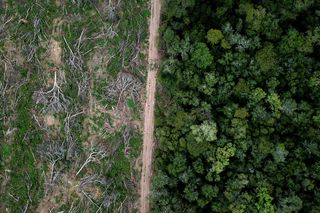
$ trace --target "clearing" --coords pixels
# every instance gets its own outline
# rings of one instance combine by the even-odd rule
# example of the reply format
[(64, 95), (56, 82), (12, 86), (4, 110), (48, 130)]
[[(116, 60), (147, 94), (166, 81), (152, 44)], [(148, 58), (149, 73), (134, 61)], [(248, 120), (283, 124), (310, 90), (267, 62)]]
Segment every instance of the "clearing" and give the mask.
[(143, 213), (149, 212), (149, 198), (151, 181), (152, 169), (152, 156), (154, 148), (154, 108), (155, 102), (156, 80), (157, 68), (153, 65), (160, 59), (157, 44), (158, 31), (160, 23), (160, 16), (161, 4), (160, 0), (151, 0), (151, 16), (149, 30), (149, 41), (148, 62), (149, 66), (148, 70), (148, 74), (146, 88), (146, 101), (144, 111), (144, 120), (143, 143), (142, 170), (141, 183), (141, 195), (140, 212)]

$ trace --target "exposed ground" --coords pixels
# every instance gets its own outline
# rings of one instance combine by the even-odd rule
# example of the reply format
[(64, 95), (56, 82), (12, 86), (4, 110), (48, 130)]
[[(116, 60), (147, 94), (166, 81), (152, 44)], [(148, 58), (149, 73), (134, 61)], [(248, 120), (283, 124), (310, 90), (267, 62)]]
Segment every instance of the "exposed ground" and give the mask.
[(156, 84), (157, 66), (155, 66), (159, 59), (159, 54), (157, 44), (158, 31), (160, 23), (161, 0), (151, 0), (151, 16), (149, 30), (149, 41), (148, 62), (149, 64), (147, 81), (146, 88), (146, 101), (144, 111), (144, 120), (143, 143), (142, 170), (141, 183), (141, 195), (140, 212), (143, 213), (149, 212), (150, 205), (149, 204), (149, 198), (151, 181), (152, 169), (152, 158), (154, 147), (154, 112), (155, 98)]

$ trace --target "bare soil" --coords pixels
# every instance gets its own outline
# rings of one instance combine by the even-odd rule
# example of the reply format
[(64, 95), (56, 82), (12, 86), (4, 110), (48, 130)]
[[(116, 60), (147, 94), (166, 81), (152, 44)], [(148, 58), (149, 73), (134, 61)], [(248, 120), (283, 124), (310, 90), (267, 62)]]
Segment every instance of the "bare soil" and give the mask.
[(59, 124), (59, 120), (57, 119), (52, 115), (47, 114), (47, 115), (44, 116), (44, 122), (46, 126), (58, 126)]
[(144, 119), (143, 142), (142, 167), (140, 199), (140, 213), (146, 213), (150, 211), (150, 207), (149, 198), (151, 186), (152, 166), (152, 158), (154, 147), (154, 109), (155, 101), (156, 83), (157, 69), (154, 65), (159, 61), (160, 57), (157, 46), (158, 31), (160, 24), (161, 0), (151, 0), (151, 16), (149, 30), (149, 39), (148, 62), (149, 66), (147, 79), (146, 90), (146, 101), (144, 109)]
[(62, 63), (61, 57), (62, 53), (62, 50), (60, 46), (60, 43), (53, 39), (52, 39), (50, 43), (50, 58), (55, 66), (59, 67)]

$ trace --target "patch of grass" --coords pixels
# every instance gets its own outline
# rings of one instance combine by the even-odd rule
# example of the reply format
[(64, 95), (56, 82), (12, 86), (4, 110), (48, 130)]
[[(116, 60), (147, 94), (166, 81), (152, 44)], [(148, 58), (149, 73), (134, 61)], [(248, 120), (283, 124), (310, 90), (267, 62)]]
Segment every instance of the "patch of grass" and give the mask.
[(43, 53), (43, 49), (40, 48), (41, 42), (46, 39), (48, 34), (50, 34), (50, 26), (52, 26), (52, 20), (57, 16), (58, 10), (57, 5), (50, 1), (32, 0), (22, 1), (8, 0), (8, 7), (7, 14), (13, 18), (9, 29), (12, 39), (18, 41), (23, 47), (23, 51), (27, 58), (30, 58), (30, 52), (35, 51), (35, 55), (31, 60), (35, 61), (35, 57)]
[(2, 147), (2, 160), (5, 160), (6, 159), (10, 156), (12, 151), (12, 147), (8, 144), (3, 144)]
[(142, 144), (142, 138), (140, 134), (136, 132), (135, 131), (131, 139), (130, 140), (130, 145), (131, 149), (130, 153), (130, 157), (132, 160), (137, 158), (139, 156)]
[(134, 100), (130, 98), (128, 99), (127, 100), (127, 106), (132, 109), (134, 109), (136, 105), (135, 104)]
[[(28, 212), (35, 212), (37, 207), (38, 202), (43, 193), (43, 180), (41, 176), (42, 171), (39, 167), (35, 150), (37, 145), (42, 142), (42, 133), (37, 127), (33, 121), (31, 112), (34, 108), (34, 104), (32, 98), (33, 92), (39, 87), (39, 69), (38, 64), (35, 59), (37, 55), (42, 55), (45, 51), (41, 46), (41, 42), (45, 39), (50, 32), (48, 29), (57, 13), (57, 7), (49, 1), (41, 1), (35, 0), (19, 1), (9, 0), (6, 12), (7, 16), (12, 18), (7, 27), (8, 37), (20, 47), (24, 53), (25, 59), (29, 56), (31, 49), (34, 48), (35, 52), (31, 59), (32, 63), (27, 63), (22, 67), (16, 67), (23, 79), (19, 79), (19, 86), (16, 93), (16, 97), (11, 96), (7, 97), (8, 101), (17, 99), (17, 106), (13, 109), (8, 109), (6, 112), (8, 117), (14, 115), (15, 118), (8, 128), (16, 128), (13, 144), (2, 144), (1, 160), (6, 159), (6, 164), (1, 166), (1, 170), (11, 171), (9, 180), (6, 184), (5, 193), (0, 195), (1, 202), (1, 206), (8, 209), (12, 212), (20, 212), (28, 205)], [(1, 56), (2, 58), (4, 53), (3, 46), (3, 40), (1, 40)], [(4, 131), (2, 123), (1, 125), (1, 132)], [(4, 138), (2, 134), (0, 138)]]
[[(35, 157), (34, 154), (35, 146), (42, 141), (40, 132), (36, 130), (29, 112), (32, 106), (32, 90), (33, 86), (31, 82), (30, 82), (20, 87), (18, 91), (20, 98), (17, 107), (17, 119), (15, 124), (17, 131), (15, 136), (14, 143), (11, 147), (10, 152), (8, 146), (4, 156), (10, 154), (11, 158), (8, 165), (6, 165), (6, 169), (12, 171), (10, 179), (7, 185), (7, 191), (3, 198), (5, 205), (9, 207), (14, 212), (21, 211), (22, 206), (29, 205), (30, 210), (35, 210), (38, 200), (42, 194), (40, 172), (36, 167)], [(19, 199), (15, 200), (10, 194)]]

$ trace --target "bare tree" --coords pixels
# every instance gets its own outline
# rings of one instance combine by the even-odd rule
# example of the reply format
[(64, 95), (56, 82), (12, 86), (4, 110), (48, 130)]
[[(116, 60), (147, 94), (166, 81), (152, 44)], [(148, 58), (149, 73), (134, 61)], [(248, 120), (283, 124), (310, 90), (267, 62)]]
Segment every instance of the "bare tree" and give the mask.
[(113, 24), (108, 25), (110, 24), (105, 24), (102, 28), (102, 29), (99, 33), (93, 34), (95, 35), (91, 38), (87, 38), (90, 39), (94, 39), (92, 40), (99, 39), (113, 39), (114, 37), (114, 36), (118, 35), (115, 29), (116, 29), (118, 24), (115, 24), (111, 23)]
[[(33, 26), (32, 31), (31, 31), (28, 33), (23, 35), (22, 38), (26, 39), (28, 42), (28, 43), (25, 49), (27, 61), (29, 62), (34, 61), (32, 60), (36, 58), (36, 52), (38, 48), (38, 45), (41, 39), (41, 22), (40, 18), (36, 17), (35, 17), (32, 22)], [(31, 8), (28, 9), (28, 10), (29, 11)]]
[(6, 89), (7, 89), (7, 85), (2, 82), (0, 82), (0, 96), (1, 100), (5, 97)]
[(77, 83), (78, 90), (77, 93), (78, 97), (84, 96), (86, 94), (89, 89), (90, 83), (90, 79), (88, 73), (84, 72), (81, 72), (79, 77), (78, 77), (76, 81)]
[(68, 113), (65, 119), (64, 120), (64, 129), (66, 137), (66, 143), (65, 141), (67, 151), (66, 155), (66, 159), (68, 160), (72, 159), (77, 156), (78, 152), (77, 151), (76, 142), (72, 133), (72, 129), (74, 126), (74, 119), (79, 115), (85, 113), (82, 111), (72, 115)]
[(124, 155), (127, 156), (128, 156), (130, 148), (130, 142), (129, 144), (131, 137), (132, 131), (130, 126), (128, 125), (127, 124), (124, 128), (122, 135), (124, 146)]
[(140, 54), (141, 46), (141, 40), (142, 30), (139, 28), (137, 31), (137, 33), (135, 29), (132, 29), (132, 31), (133, 32), (129, 33), (135, 35), (135, 42), (130, 43), (129, 47), (130, 55), (128, 61), (129, 59), (129, 66), (132, 70), (141, 63), (139, 55)]
[[(50, 187), (51, 186), (55, 183), (57, 179), (60, 174), (60, 171), (56, 169), (56, 163), (62, 160), (66, 157), (66, 153), (67, 151), (64, 143), (58, 142), (44, 142), (37, 147), (37, 151), (43, 159), (50, 163), (50, 173), (49, 178), (46, 182), (46, 185)], [(47, 188), (46, 191), (48, 190)]]
[(25, 186), (27, 190), (27, 194), (28, 198), (27, 203), (23, 206), (22, 211), (23, 213), (28, 212), (29, 204), (32, 203), (32, 199), (31, 190), (33, 186), (33, 183), (31, 179), (29, 174), (26, 171), (25, 173), (24, 180)]
[(68, 213), (75, 213), (79, 212), (79, 208), (75, 206), (74, 205), (73, 201), (68, 211)]
[(110, 193), (105, 192), (102, 203), (103, 207), (108, 209), (117, 199), (118, 195), (116, 192), (113, 191)]
[(82, 49), (83, 43), (83, 42), (88, 39), (84, 36), (85, 30), (83, 29), (79, 37), (73, 46), (70, 46), (65, 37), (64, 36), (64, 41), (66, 44), (68, 48), (69, 55), (67, 59), (67, 63), (69, 66), (71, 70), (72, 75), (77, 84), (78, 88), (78, 94), (77, 94), (79, 97), (85, 95), (88, 90), (90, 83), (89, 84), (90, 81), (89, 76), (87, 72), (84, 72), (84, 65)]
[(87, 186), (90, 185), (95, 184), (99, 184), (103, 186), (107, 186), (106, 185), (111, 183), (107, 181), (105, 177), (95, 174), (87, 176), (86, 176), (80, 179), (80, 188), (83, 189)]
[(6, 88), (6, 86), (3, 86), (2, 82), (0, 82), (0, 109), (1, 107), (0, 114), (0, 122), (4, 119), (3, 117), (5, 113), (5, 104), (4, 97), (6, 96), (4, 96)]
[(99, 162), (97, 161), (101, 160), (107, 156), (107, 154), (104, 150), (100, 149), (100, 147), (95, 146), (91, 146), (90, 151), (90, 153), (85, 161), (79, 169), (76, 174), (77, 177), (80, 173), (89, 163), (94, 162)]
[(61, 88), (58, 83), (57, 76), (57, 72), (55, 72), (54, 77), (54, 83), (52, 87), (49, 91), (39, 91), (35, 92), (36, 104), (42, 104), (44, 105), (42, 109), (43, 112), (62, 112), (67, 110), (67, 105), (68, 107), (69, 102), (62, 92)]
[(68, 64), (73, 71), (82, 71), (84, 62), (82, 56), (81, 49), (84, 35), (84, 31), (83, 29), (77, 41), (73, 47), (74, 48), (71, 48), (67, 41), (65, 37), (63, 37), (65, 42), (67, 46), (69, 51)]
[(0, 15), (0, 40), (2, 40), (5, 36), (7, 31), (6, 29), (6, 25), (13, 19), (12, 17), (8, 18), (6, 13), (8, 11), (5, 11), (5, 13), (2, 15)]
[(142, 82), (132, 75), (132, 74), (124, 72), (120, 72), (115, 80), (110, 83), (107, 88), (106, 95), (108, 100), (113, 100), (114, 98), (118, 98), (117, 105), (118, 108), (120, 101), (121, 101), (124, 94), (127, 93), (127, 95), (131, 96), (131, 98), (136, 99), (140, 96), (140, 92), (142, 87)]

